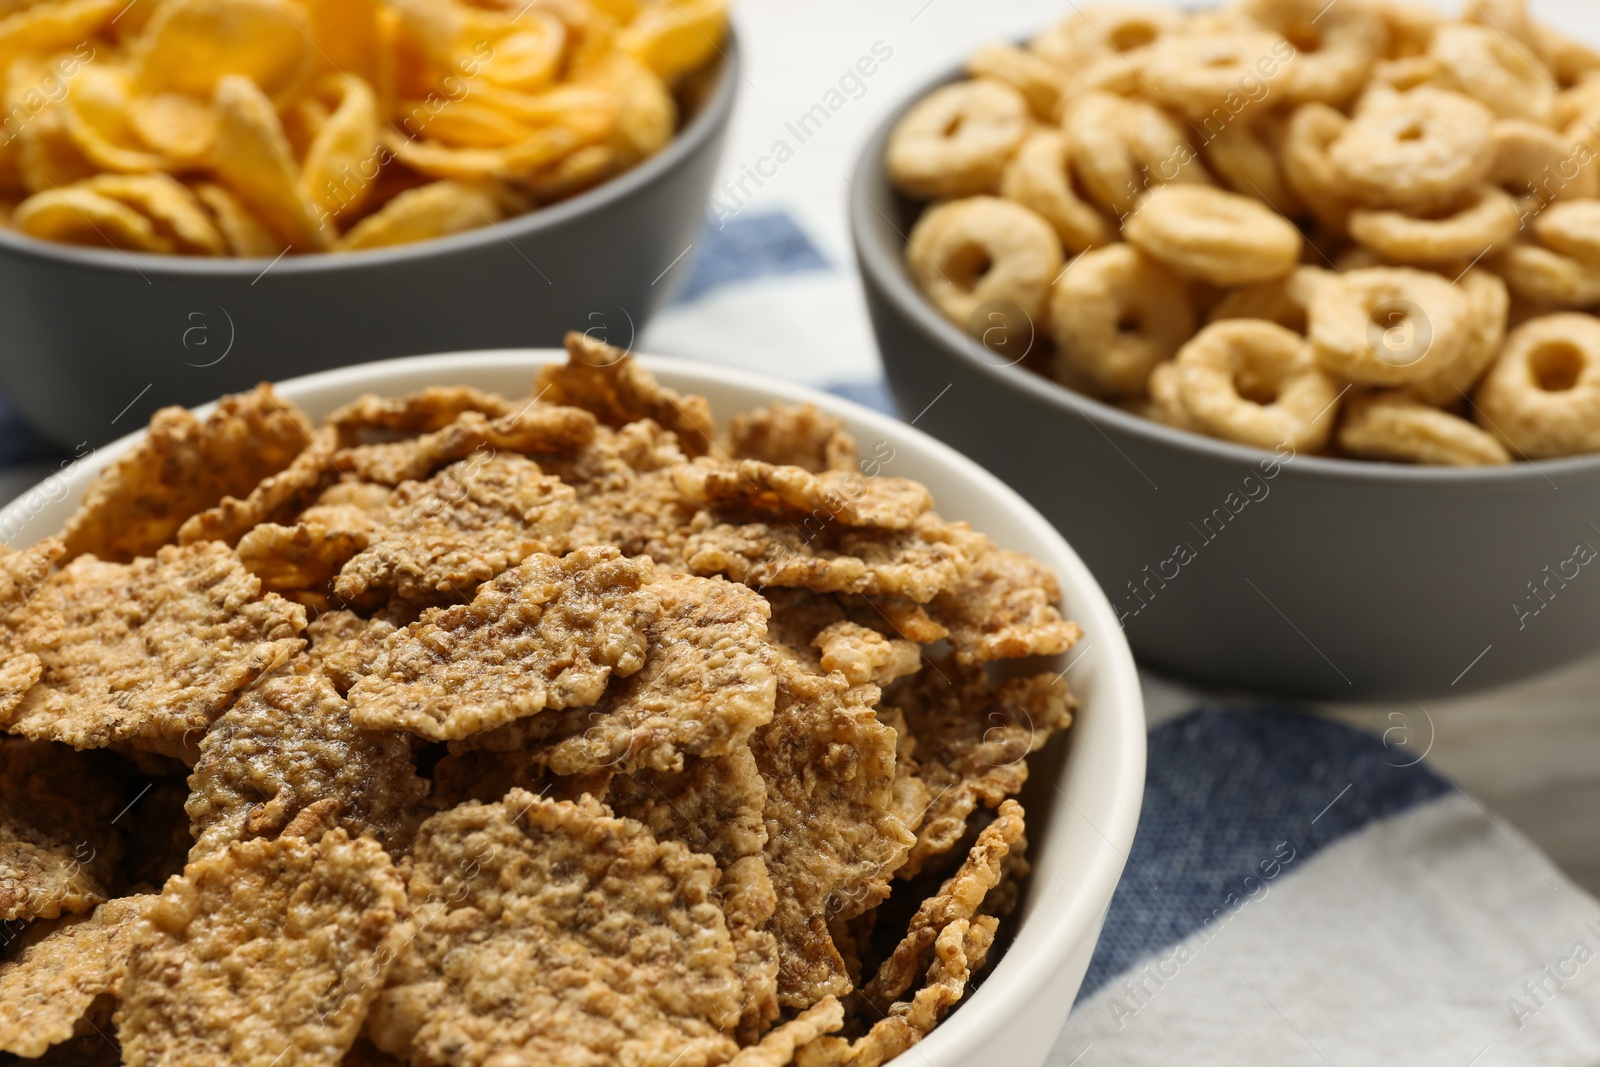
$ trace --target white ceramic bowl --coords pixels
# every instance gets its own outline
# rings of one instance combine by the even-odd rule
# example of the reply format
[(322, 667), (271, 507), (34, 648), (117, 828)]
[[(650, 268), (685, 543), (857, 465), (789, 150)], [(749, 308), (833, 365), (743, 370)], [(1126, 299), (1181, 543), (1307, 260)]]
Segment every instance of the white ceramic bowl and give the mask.
[[(892, 456), (883, 471), (926, 483), (944, 517), (967, 520), (1003, 546), (1030, 553), (1056, 572), (1064, 591), (1064, 610), (1088, 635), (1065, 659), (1066, 679), (1082, 705), (1069, 733), (1031, 758), (1033, 777), (1022, 799), (1029, 812), (1033, 873), (1026, 889), (1018, 934), (975, 993), (911, 1054), (918, 1067), (1032, 1067), (1042, 1063), (1077, 994), (1133, 839), (1143, 793), (1146, 754), (1143, 703), (1132, 656), (1108, 601), (1076, 553), (1031, 505), (973, 462), (912, 427), (848, 401), (776, 379), (687, 362), (647, 357), (644, 362), (666, 386), (707, 396), (719, 420), (776, 399), (812, 403), (845, 419), (864, 456)], [(400, 394), (430, 385), (465, 384), (515, 395), (527, 392), (539, 365), (566, 357), (553, 349), (409, 357), (343, 368), (278, 383), (280, 393), (319, 419), (361, 393)], [(0, 512), (0, 527), (14, 548), (59, 531), (95, 475), (134, 445), (142, 431), (105, 446)]]

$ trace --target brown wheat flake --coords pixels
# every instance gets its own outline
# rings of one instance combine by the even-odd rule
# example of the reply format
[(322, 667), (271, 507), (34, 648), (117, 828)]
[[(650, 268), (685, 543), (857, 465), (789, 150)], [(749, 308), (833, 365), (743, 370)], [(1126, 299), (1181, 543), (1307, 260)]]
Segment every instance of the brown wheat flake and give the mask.
[(243, 496), (225, 495), (218, 503), (186, 519), (178, 531), (178, 540), (181, 545), (214, 539), (235, 546), (244, 534), (262, 522), (288, 523), (344, 474), (336, 458), (340, 438), (335, 427), (324, 427), (313, 432), (302, 451), (281, 471), (263, 479)]
[(340, 462), (362, 479), (390, 486), (426, 478), (444, 465), (477, 453), (491, 455), (501, 452), (569, 455), (585, 447), (593, 438), (597, 427), (594, 416), (578, 408), (531, 402), (522, 409), (493, 419), (473, 410), (442, 428), (414, 439), (356, 446), (340, 454)]
[(534, 392), (548, 403), (571, 405), (592, 412), (602, 423), (615, 429), (642, 419), (650, 419), (676, 435), (683, 451), (690, 457), (705, 455), (716, 432), (708, 401), (696, 395), (682, 395), (662, 385), (627, 352), (577, 332), (566, 334), (567, 364), (549, 364), (539, 372)]
[(1023, 554), (990, 546), (957, 586), (933, 599), (933, 615), (949, 630), (949, 639), (958, 661), (964, 665), (1037, 655), (1054, 655), (1070, 649), (1083, 634), (1077, 625), (1062, 618), (1056, 606), (1062, 596), (1056, 577), (1037, 561)]
[(857, 464), (857, 446), (842, 420), (808, 403), (795, 405), (778, 402), (733, 417), (714, 452), (731, 460), (752, 459), (771, 464), (800, 467), (813, 473), (854, 470)]
[(808, 535), (814, 536), (829, 525), (904, 530), (932, 507), (932, 496), (924, 486), (908, 479), (889, 477), (867, 478), (852, 470), (812, 473), (799, 466), (778, 466), (755, 460), (726, 461), (705, 457), (676, 469), (679, 487), (694, 501), (711, 508), (736, 508), (759, 515), (785, 518), (801, 525)]

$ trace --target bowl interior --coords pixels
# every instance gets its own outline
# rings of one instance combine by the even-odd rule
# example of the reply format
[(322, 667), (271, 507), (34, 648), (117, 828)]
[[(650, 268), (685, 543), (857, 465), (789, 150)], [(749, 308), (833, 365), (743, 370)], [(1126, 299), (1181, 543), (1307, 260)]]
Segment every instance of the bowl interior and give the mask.
[[(1145, 746), (1143, 709), (1134, 662), (1111, 607), (1080, 559), (1045, 520), (1009, 488), (962, 456), (911, 427), (855, 404), (796, 385), (721, 368), (646, 357), (644, 362), (666, 386), (707, 396), (719, 420), (775, 399), (813, 403), (844, 418), (863, 455), (878, 460), (884, 473), (921, 480), (931, 488), (942, 515), (967, 520), (1005, 547), (1030, 553), (1056, 572), (1064, 591), (1064, 611), (1081, 625), (1088, 637), (1063, 658), (1064, 677), (1081, 705), (1066, 744), (1052, 744), (1032, 758), (1034, 778), (1029, 787), (1032, 876), (1024, 899), (1018, 936), (969, 1001), (918, 1047), (920, 1058), (935, 1066), (968, 1062), (1000, 1028), (1023, 1024), (1015, 1015), (1040, 988), (1049, 987), (1065, 1012), (1081, 972), (1067, 989), (1054, 982), (1066, 958), (1087, 954), (1126, 860), (1142, 798)], [(466, 384), (516, 395), (527, 393), (539, 365), (566, 358), (555, 349), (413, 357), (340, 369), (279, 383), (279, 391), (317, 419), (361, 393), (398, 394), (435, 384)], [(3, 524), (12, 545), (25, 545), (60, 529), (95, 475), (129, 449), (140, 435), (134, 433), (94, 453), (36, 490), (28, 519)], [(15, 520), (20, 502), (0, 513)], [(1047, 1047), (1058, 1018), (1041, 1037)]]

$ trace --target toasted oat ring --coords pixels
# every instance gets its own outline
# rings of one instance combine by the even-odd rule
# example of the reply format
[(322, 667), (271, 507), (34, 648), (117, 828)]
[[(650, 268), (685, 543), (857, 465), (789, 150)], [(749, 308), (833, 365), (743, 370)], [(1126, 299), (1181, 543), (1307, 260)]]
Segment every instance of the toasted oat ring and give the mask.
[(1315, 288), (1310, 305), (1310, 338), (1319, 364), (1329, 372), (1362, 385), (1398, 385), (1427, 378), (1459, 360), (1469, 340), (1470, 310), (1462, 293), (1440, 275), (1402, 267), (1358, 269)]
[(1388, 35), (1380, 15), (1366, 4), (1329, 4), (1324, 0), (1246, 0), (1237, 8), (1241, 14), (1286, 39), (1295, 51), (1285, 65), (1283, 88), (1288, 102), (1297, 103), (1313, 101), (1337, 105), (1345, 103), (1358, 93), (1381, 54)]
[(1350, 398), (1345, 405), (1345, 415), (1337, 433), (1336, 442), (1345, 452), (1362, 458), (1447, 466), (1485, 466), (1510, 464), (1511, 456), (1497, 439), (1465, 419), (1419, 402), (1403, 393), (1385, 392)]
[(1208, 325), (1183, 347), (1177, 358), (1178, 392), (1187, 415), (1203, 433), (1269, 450), (1285, 445), (1296, 450), (1317, 450), (1325, 444), (1332, 429), (1340, 388), (1334, 379), (1318, 367), (1304, 338), (1276, 324), (1253, 320), (1229, 320)]
[(1454, 283), (1464, 294), (1469, 310), (1470, 327), (1466, 345), (1456, 362), (1406, 386), (1405, 391), (1428, 405), (1443, 407), (1458, 403), (1468, 395), (1498, 354), (1505, 338), (1510, 307), (1510, 296), (1505, 281), (1486, 269), (1472, 268)]
[(1210, 183), (1210, 177), (1181, 129), (1163, 111), (1146, 101), (1126, 98), (1107, 92), (1090, 92), (1070, 102), (1062, 120), (1075, 170), (1086, 190), (1098, 205), (1120, 217), (1130, 213), (1148, 188), (1166, 183)]
[(1014, 45), (998, 42), (992, 42), (980, 46), (967, 60), (967, 73), (974, 78), (987, 78), (1010, 86), (1026, 99), (1034, 115), (1041, 121), (1053, 122), (1058, 119), (1065, 79), (1062, 71), (1041, 57)]
[(1384, 57), (1392, 60), (1414, 57), (1426, 53), (1438, 28), (1445, 23), (1445, 15), (1432, 5), (1404, 0), (1379, 0), (1375, 7), (1385, 26), (1387, 41)]
[(1005, 164), (1024, 138), (1029, 128), (1029, 106), (1021, 94), (1009, 86), (985, 78), (941, 87), (916, 104), (901, 120), (890, 137), (885, 160), (894, 184), (909, 195), (927, 199), (960, 197), (995, 192)]
[(1294, 111), (1285, 129), (1281, 160), (1285, 179), (1323, 226), (1341, 235), (1347, 227), (1350, 197), (1344, 180), (1335, 167), (1329, 155), (1329, 148), (1343, 136), (1349, 125), (1348, 118), (1328, 105), (1312, 103), (1303, 105)]
[(1186, 20), (1183, 13), (1164, 5), (1125, 6), (1118, 4), (1085, 7), (1076, 15), (1039, 34), (1028, 43), (1029, 50), (1066, 71), (1081, 68), (1084, 63), (1145, 48), (1167, 34), (1183, 26)]
[(1560, 313), (1529, 320), (1510, 334), (1499, 357), (1478, 388), (1475, 398), (1478, 422), (1506, 443), (1515, 453), (1534, 459), (1600, 451), (1600, 321), (1588, 314)]
[(1055, 282), (1051, 295), (1051, 325), (1057, 348), (1057, 377), (1065, 384), (1082, 379), (1104, 395), (1135, 396), (1144, 390), (1149, 373), (1157, 365), (1172, 358), (1194, 331), (1195, 317), (1187, 286), (1182, 280), (1129, 244), (1117, 244), (1085, 253)]
[(1175, 359), (1158, 364), (1151, 372), (1147, 382), (1148, 399), (1144, 413), (1147, 418), (1176, 428), (1199, 432), (1197, 425), (1190, 417), (1182, 401), (1179, 388), (1179, 368)]
[(1521, 219), (1515, 201), (1498, 187), (1484, 186), (1474, 192), (1461, 210), (1442, 218), (1418, 218), (1398, 211), (1365, 209), (1352, 211), (1349, 220), (1349, 235), (1390, 262), (1402, 264), (1433, 265), (1473, 261), (1490, 249), (1514, 242)]
[(1301, 214), (1305, 206), (1285, 178), (1277, 153), (1258, 125), (1237, 121), (1225, 126), (1204, 145), (1205, 159), (1221, 181), (1235, 192), (1261, 200), (1282, 216), (1293, 217)]
[[(1279, 35), (1240, 24), (1215, 30), (1168, 35), (1142, 51), (1139, 63), (1143, 89), (1154, 101), (1197, 119), (1221, 108), (1219, 123), (1224, 126), (1233, 119), (1232, 111), (1224, 106), (1230, 97), (1247, 102), (1246, 87), (1269, 96), (1272, 86), (1281, 81), (1286, 70), (1282, 58), (1294, 54)], [(1272, 71), (1272, 77), (1266, 77), (1261, 70)]]
[(1600, 199), (1565, 201), (1551, 204), (1533, 219), (1532, 230), (1539, 241), (1547, 247), (1557, 252), (1587, 263), (1600, 264)]
[(1484, 265), (1505, 280), (1513, 295), (1525, 301), (1559, 309), (1588, 308), (1600, 303), (1600, 266), (1537, 245), (1520, 243), (1499, 250), (1484, 259)]
[(1520, 118), (1547, 124), (1553, 119), (1556, 89), (1552, 75), (1526, 45), (1520, 46), (1499, 29), (1458, 23), (1441, 27), (1435, 34), (1429, 54), (1439, 62), (1443, 80), (1452, 88), (1475, 99), (1499, 117)]
[(1235, 289), (1226, 295), (1210, 311), (1207, 321), (1214, 322), (1232, 319), (1255, 319), (1269, 321), (1302, 335), (1308, 331), (1310, 301), (1317, 285), (1337, 277), (1334, 273), (1315, 267), (1301, 266), (1287, 277), (1263, 284)]
[(1493, 117), (1480, 103), (1460, 94), (1423, 86), (1406, 92), (1370, 96), (1346, 129), (1328, 148), (1329, 159), (1347, 183), (1350, 196), (1367, 207), (1429, 210), (1444, 206), (1486, 180), (1494, 163)]
[(1075, 188), (1068, 144), (1064, 135), (1056, 130), (1043, 130), (1030, 135), (1005, 169), (1001, 184), (1002, 195), (1023, 205), (1042, 217), (1053, 227), (1067, 252), (1072, 254), (1114, 242), (1117, 234), (1110, 223), (1095, 206), (1082, 197)]
[[(936, 205), (926, 212), (910, 233), (906, 253), (908, 267), (924, 293), (947, 319), (979, 337), (992, 323), (978, 312), (986, 305), (999, 302), (1014, 305), (1035, 329), (1042, 329), (1050, 283), (1062, 267), (1062, 252), (1055, 234), (1044, 220), (1020, 205), (1000, 198), (981, 196)], [(1019, 325), (1008, 321), (1016, 312), (1001, 307), (1008, 328)]]
[(1492, 181), (1519, 199), (1531, 198), (1537, 205), (1560, 200), (1600, 197), (1600, 167), (1577, 141), (1540, 124), (1518, 119), (1506, 119), (1495, 123), (1496, 162), (1491, 173)]
[(1124, 238), (1180, 275), (1220, 286), (1256, 284), (1288, 276), (1298, 263), (1303, 243), (1300, 233), (1291, 223), (1254, 198), (1199, 185), (1163, 186), (1151, 191), (1124, 224)]
[(1534, 22), (1533, 29), (1539, 41), (1541, 52), (1558, 86), (1564, 89), (1577, 85), (1589, 75), (1600, 70), (1600, 52), (1547, 26)]
[(1438, 61), (1429, 56), (1424, 55), (1390, 60), (1384, 60), (1374, 64), (1370, 79), (1361, 97), (1357, 102), (1355, 110), (1359, 110), (1366, 97), (1388, 91), (1402, 92), (1428, 85), (1438, 87), (1441, 77)]

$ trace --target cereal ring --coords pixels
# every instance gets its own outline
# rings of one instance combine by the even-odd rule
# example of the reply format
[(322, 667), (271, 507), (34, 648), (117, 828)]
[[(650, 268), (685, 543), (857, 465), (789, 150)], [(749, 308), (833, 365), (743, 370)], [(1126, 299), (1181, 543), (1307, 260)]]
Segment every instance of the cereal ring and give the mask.
[(1485, 186), (1474, 192), (1461, 210), (1442, 218), (1418, 218), (1396, 211), (1363, 209), (1352, 211), (1349, 220), (1350, 236), (1391, 262), (1403, 264), (1434, 265), (1474, 261), (1488, 250), (1514, 241), (1521, 222), (1516, 202), (1498, 187)]
[(1506, 118), (1521, 118), (1548, 124), (1553, 118), (1556, 90), (1553, 78), (1542, 62), (1497, 29), (1463, 24), (1449, 24), (1436, 33), (1429, 54), (1438, 60), (1445, 83), (1457, 91), (1474, 98), (1496, 115)]
[(1089, 248), (1114, 243), (1117, 232), (1105, 217), (1075, 189), (1068, 145), (1064, 135), (1055, 130), (1044, 130), (1030, 135), (1008, 165), (1000, 183), (1002, 195), (1023, 205), (1042, 217), (1054, 228), (1066, 252), (1076, 254)]
[(1510, 464), (1511, 456), (1497, 439), (1465, 419), (1427, 405), (1401, 393), (1380, 393), (1350, 398), (1345, 406), (1345, 415), (1336, 437), (1338, 445), (1347, 453), (1361, 458), (1448, 466), (1485, 466)]
[(1111, 395), (1132, 396), (1142, 392), (1153, 367), (1172, 358), (1194, 331), (1195, 319), (1186, 283), (1131, 245), (1118, 244), (1084, 253), (1055, 283), (1051, 295), (1052, 332), (1057, 346), (1057, 378), (1066, 383), (1073, 377), (1089, 381), (1096, 391)]
[[(1286, 74), (1285, 58), (1294, 56), (1293, 48), (1277, 34), (1253, 28), (1235, 26), (1206, 33), (1188, 32), (1166, 36), (1142, 51), (1138, 65), (1143, 75), (1142, 89), (1156, 102), (1195, 118), (1214, 115), (1219, 127), (1232, 121), (1236, 109), (1227, 106), (1231, 97), (1242, 109), (1257, 92), (1263, 99)], [(1261, 72), (1271, 70), (1270, 79)]]
[(1337, 280), (1315, 287), (1310, 305), (1310, 337), (1318, 362), (1327, 370), (1357, 384), (1398, 385), (1428, 377), (1460, 359), (1468, 340), (1470, 315), (1464, 295), (1441, 275), (1399, 267), (1350, 271)]
[(1376, 5), (1377, 12), (1385, 27), (1387, 44), (1384, 54), (1386, 59), (1395, 60), (1415, 57), (1427, 52), (1438, 29), (1444, 22), (1444, 16), (1434, 6), (1403, 0), (1381, 0)]
[(1402, 93), (1372, 96), (1328, 149), (1328, 157), (1347, 183), (1352, 197), (1368, 207), (1428, 210), (1444, 206), (1486, 180), (1494, 162), (1493, 118), (1486, 108), (1466, 96), (1424, 86)]
[(1121, 217), (1132, 211), (1143, 194), (1153, 186), (1168, 183), (1210, 183), (1210, 177), (1181, 129), (1163, 112), (1151, 103), (1095, 91), (1070, 102), (1063, 120), (1075, 170), (1087, 191), (1099, 206)]
[(1462, 18), (1465, 23), (1486, 28), (1506, 38), (1512, 45), (1537, 62), (1545, 65), (1547, 58), (1539, 28), (1527, 10), (1526, 0), (1473, 0), (1464, 7)]
[(1468, 271), (1455, 283), (1466, 299), (1470, 317), (1468, 338), (1461, 354), (1455, 362), (1429, 376), (1410, 383), (1405, 388), (1406, 392), (1430, 406), (1444, 407), (1456, 404), (1467, 396), (1499, 353), (1506, 335), (1510, 304), (1509, 290), (1503, 280), (1488, 270), (1474, 268)]
[(1578, 85), (1589, 75), (1600, 70), (1600, 52), (1568, 37), (1550, 27), (1534, 23), (1534, 30), (1539, 42), (1540, 50), (1558, 86), (1565, 89)]
[(1177, 357), (1178, 390), (1185, 412), (1202, 431), (1220, 438), (1269, 450), (1285, 445), (1298, 451), (1315, 451), (1328, 442), (1341, 389), (1334, 379), (1319, 368), (1304, 338), (1275, 324), (1249, 320), (1229, 320), (1207, 326), (1184, 346)]
[(1585, 165), (1583, 152), (1574, 140), (1542, 125), (1524, 120), (1506, 119), (1495, 123), (1496, 158), (1490, 179), (1514, 197), (1531, 200), (1535, 208), (1556, 200), (1600, 197), (1600, 167)]
[(1222, 128), (1204, 147), (1205, 159), (1221, 181), (1235, 192), (1260, 199), (1286, 218), (1302, 214), (1304, 205), (1286, 179), (1270, 138), (1260, 126), (1237, 121)]
[(1369, 83), (1357, 103), (1355, 110), (1360, 110), (1368, 96), (1381, 94), (1385, 91), (1402, 92), (1424, 86), (1438, 86), (1441, 76), (1439, 62), (1430, 56), (1414, 56), (1401, 59), (1381, 61), (1374, 65)]
[(1559, 130), (1566, 130), (1573, 134), (1579, 133), (1572, 127), (1593, 121), (1600, 112), (1600, 79), (1588, 78), (1558, 93), (1552, 115), (1552, 125)]
[(1478, 421), (1520, 455), (1535, 459), (1600, 451), (1600, 320), (1588, 315), (1564, 313), (1533, 319), (1511, 333), (1499, 357), (1481, 383), (1474, 398)]
[(1029, 131), (1029, 106), (1021, 94), (1009, 86), (985, 78), (941, 87), (916, 104), (899, 122), (889, 140), (885, 159), (894, 184), (908, 195), (926, 199), (963, 197), (996, 191), (1003, 167)]
[(996, 42), (980, 46), (968, 59), (966, 71), (972, 78), (985, 78), (1008, 85), (1026, 99), (1036, 117), (1042, 121), (1054, 122), (1058, 117), (1065, 80), (1061, 71), (1041, 57), (1010, 44)]
[(1301, 266), (1286, 278), (1259, 285), (1239, 288), (1226, 295), (1211, 311), (1208, 317), (1210, 322), (1232, 319), (1258, 319), (1272, 322), (1303, 335), (1307, 332), (1309, 306), (1316, 286), (1337, 276), (1330, 272), (1315, 267)]
[(1293, 50), (1285, 58), (1284, 97), (1291, 103), (1317, 102), (1340, 105), (1354, 97), (1367, 79), (1387, 40), (1383, 18), (1371, 7), (1358, 3), (1327, 4), (1326, 0), (1243, 0), (1237, 10), (1249, 19), (1285, 38)]
[(1347, 117), (1328, 105), (1312, 103), (1304, 105), (1294, 111), (1285, 130), (1281, 161), (1285, 179), (1323, 226), (1337, 234), (1343, 234), (1347, 226), (1349, 204), (1344, 181), (1329, 156), (1329, 148), (1343, 136), (1349, 124)]
[[(909, 236), (906, 254), (908, 268), (924, 293), (946, 318), (979, 338), (994, 322), (978, 313), (987, 304), (1005, 301), (1019, 310), (995, 309), (1007, 319), (1016, 312), (1026, 317), (1029, 326), (1043, 322), (1049, 288), (1063, 263), (1059, 242), (1049, 224), (1023, 206), (999, 198), (980, 196), (933, 206), (921, 217)], [(1007, 328), (1022, 325), (1007, 321)]]
[(1537, 245), (1520, 243), (1497, 251), (1485, 258), (1484, 265), (1505, 280), (1513, 295), (1524, 300), (1558, 309), (1589, 308), (1600, 302), (1600, 267)]
[(1200, 432), (1198, 425), (1192, 420), (1183, 404), (1179, 389), (1179, 369), (1176, 361), (1169, 360), (1158, 365), (1151, 371), (1147, 384), (1148, 398), (1144, 413), (1147, 418), (1176, 428)]
[(1382, 257), (1372, 250), (1360, 245), (1353, 245), (1339, 254), (1332, 264), (1334, 270), (1341, 274), (1359, 270), (1390, 266)]
[(1182, 12), (1160, 5), (1136, 6), (1102, 5), (1084, 8), (1076, 15), (1043, 32), (1029, 42), (1029, 49), (1046, 60), (1065, 70), (1081, 68), (1085, 62), (1142, 49), (1183, 26), (1186, 20)]
[(1542, 244), (1557, 252), (1588, 263), (1600, 263), (1600, 200), (1589, 199), (1585, 200), (1572, 200), (1551, 204), (1532, 220), (1532, 232)]
[(1288, 221), (1254, 198), (1203, 186), (1179, 185), (1153, 189), (1124, 224), (1124, 238), (1180, 275), (1220, 286), (1256, 284), (1288, 276), (1298, 263), (1302, 245), (1301, 233)]

